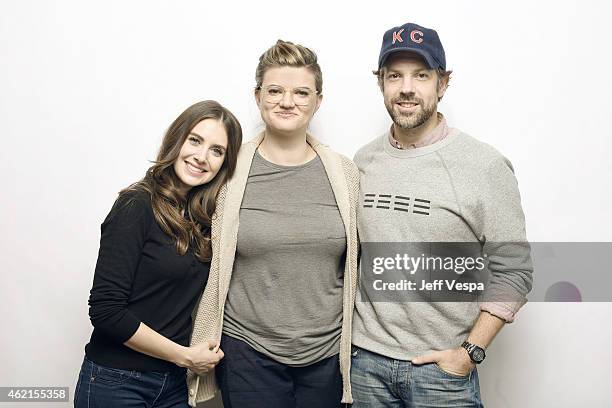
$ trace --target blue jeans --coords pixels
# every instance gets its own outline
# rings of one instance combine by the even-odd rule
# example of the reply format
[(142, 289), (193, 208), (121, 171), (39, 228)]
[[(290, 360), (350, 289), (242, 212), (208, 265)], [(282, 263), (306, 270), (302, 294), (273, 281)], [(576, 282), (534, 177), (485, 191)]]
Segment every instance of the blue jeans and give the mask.
[(475, 369), (466, 376), (458, 376), (444, 372), (435, 364), (413, 365), (410, 361), (396, 360), (353, 346), (351, 373), (352, 394), (354, 401), (352, 408), (396, 408), (403, 407), (428, 408), (459, 407), (482, 408), (477, 370)]
[(157, 372), (153, 371), (143, 372), (111, 368), (99, 365), (85, 358), (81, 368), (74, 396), (74, 408), (130, 408), (134, 407), (143, 408), (153, 407), (158, 408), (189, 408), (187, 401), (186, 371), (181, 369), (171, 372)]

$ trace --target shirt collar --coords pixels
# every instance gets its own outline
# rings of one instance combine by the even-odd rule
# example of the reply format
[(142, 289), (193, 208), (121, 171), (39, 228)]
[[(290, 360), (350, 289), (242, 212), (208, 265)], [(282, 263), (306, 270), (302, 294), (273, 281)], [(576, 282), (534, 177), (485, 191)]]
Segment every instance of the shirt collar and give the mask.
[(402, 150), (413, 149), (422, 147), (430, 145), (439, 141), (445, 138), (449, 133), (449, 129), (445, 118), (441, 112), (437, 112), (439, 123), (435, 128), (420, 141), (417, 143), (413, 143), (405, 146), (403, 145), (393, 137), (393, 124), (389, 133), (389, 141), (392, 146), (397, 149)]

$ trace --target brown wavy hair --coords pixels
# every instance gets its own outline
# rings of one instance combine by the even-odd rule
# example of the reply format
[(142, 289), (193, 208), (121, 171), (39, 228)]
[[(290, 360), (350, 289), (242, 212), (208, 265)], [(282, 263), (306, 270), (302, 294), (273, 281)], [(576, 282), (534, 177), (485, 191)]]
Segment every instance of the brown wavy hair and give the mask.
[[(178, 116), (166, 131), (154, 165), (148, 169), (143, 179), (122, 190), (120, 194), (131, 191), (145, 191), (150, 194), (153, 211), (157, 223), (164, 232), (172, 238), (178, 254), (185, 255), (191, 244), (196, 257), (202, 261), (208, 261), (213, 257), (210, 239), (210, 229), (219, 190), (232, 176), (236, 167), (237, 156), (242, 140), (242, 129), (236, 117), (227, 109), (215, 101), (208, 100), (195, 103)], [(180, 182), (174, 170), (174, 164), (188, 135), (197, 124), (206, 119), (217, 119), (224, 125), (228, 138), (225, 160), (215, 178), (206, 184), (194, 187), (189, 191), (186, 197), (179, 193)], [(183, 212), (187, 213), (188, 217), (183, 216)]]

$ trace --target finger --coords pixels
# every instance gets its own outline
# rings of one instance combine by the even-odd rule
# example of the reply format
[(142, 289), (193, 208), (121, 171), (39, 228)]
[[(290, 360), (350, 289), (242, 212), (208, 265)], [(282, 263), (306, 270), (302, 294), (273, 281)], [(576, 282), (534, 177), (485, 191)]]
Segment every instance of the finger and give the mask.
[(212, 350), (214, 353), (218, 349), (220, 345), (218, 341), (214, 340), (210, 340), (208, 341), (209, 349)]
[(220, 358), (218, 354), (211, 354), (213, 355), (208, 356), (206, 360), (207, 360), (206, 362), (207, 366), (209, 364), (215, 365), (219, 362)]
[(210, 370), (215, 366), (211, 364), (207, 364), (205, 365), (200, 366), (195, 370), (200, 374), (204, 374), (210, 371)]
[(420, 356), (417, 357), (412, 360), (411, 359), (412, 364), (418, 365), (430, 363), (434, 363), (440, 361), (441, 357), (440, 352), (434, 352), (426, 355)]

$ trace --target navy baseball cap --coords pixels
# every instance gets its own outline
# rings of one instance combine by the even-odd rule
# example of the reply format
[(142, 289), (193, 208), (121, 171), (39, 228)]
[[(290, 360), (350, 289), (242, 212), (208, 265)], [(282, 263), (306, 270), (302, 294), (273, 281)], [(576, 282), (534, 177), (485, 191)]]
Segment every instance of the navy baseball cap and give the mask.
[(435, 69), (439, 68), (446, 69), (446, 62), (444, 50), (436, 30), (426, 28), (413, 23), (405, 23), (407, 24), (392, 28), (385, 32), (383, 39), (378, 62), (378, 70), (383, 66), (388, 56), (394, 53), (403, 51), (415, 53), (423, 57), (431, 69)]

